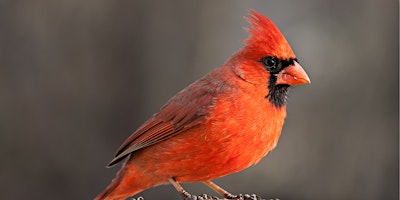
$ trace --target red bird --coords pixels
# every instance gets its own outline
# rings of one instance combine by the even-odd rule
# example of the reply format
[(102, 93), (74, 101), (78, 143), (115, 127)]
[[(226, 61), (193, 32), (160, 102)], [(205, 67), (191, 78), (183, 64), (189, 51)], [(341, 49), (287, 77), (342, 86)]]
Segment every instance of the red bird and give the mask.
[(226, 198), (236, 197), (214, 184), (211, 180), (243, 170), (257, 163), (270, 151), (276, 146), (280, 136), (286, 114), (286, 97), (289, 86), (310, 83), (309, 77), (299, 64), (297, 59), (287, 41), (272, 21), (255, 11), (251, 11), (247, 20), (253, 26), (247, 30), (251, 36), (245, 41), (245, 46), (230, 58), (226, 63), (210, 72), (184, 89), (174, 96), (155, 114), (141, 126), (120, 146), (115, 157), (107, 166), (113, 166), (127, 157), (125, 162), (115, 178), (105, 191), (97, 196), (95, 200), (122, 200), (149, 188), (162, 184), (171, 183), (185, 197), (191, 196), (180, 186), (179, 182), (202, 182), (215, 190)]

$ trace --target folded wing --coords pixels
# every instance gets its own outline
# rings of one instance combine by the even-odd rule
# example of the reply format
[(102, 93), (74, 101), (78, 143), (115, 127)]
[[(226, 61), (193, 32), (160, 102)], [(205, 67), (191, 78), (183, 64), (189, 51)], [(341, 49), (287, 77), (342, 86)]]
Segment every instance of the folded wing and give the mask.
[(193, 84), (173, 97), (163, 106), (159, 112), (154, 115), (134, 132), (119, 148), (115, 157), (108, 165), (110, 167), (116, 164), (130, 154), (140, 149), (156, 144), (184, 131), (198, 125), (206, 118), (208, 111), (212, 106), (214, 99), (216, 90), (208, 83), (204, 79), (199, 81), (201, 84)]

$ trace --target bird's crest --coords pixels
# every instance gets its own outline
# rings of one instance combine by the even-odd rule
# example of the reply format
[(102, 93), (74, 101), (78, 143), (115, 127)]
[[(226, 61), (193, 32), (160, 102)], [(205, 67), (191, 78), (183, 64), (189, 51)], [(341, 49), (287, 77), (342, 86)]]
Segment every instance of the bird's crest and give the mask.
[(287, 41), (277, 27), (271, 20), (259, 13), (253, 10), (249, 10), (249, 17), (244, 18), (250, 23), (252, 27), (246, 29), (249, 33), (250, 37), (245, 40), (246, 44), (245, 49), (250, 55), (259, 56), (264, 56), (266, 55), (275, 56), (279, 58), (294, 58), (295, 56), (292, 50)]

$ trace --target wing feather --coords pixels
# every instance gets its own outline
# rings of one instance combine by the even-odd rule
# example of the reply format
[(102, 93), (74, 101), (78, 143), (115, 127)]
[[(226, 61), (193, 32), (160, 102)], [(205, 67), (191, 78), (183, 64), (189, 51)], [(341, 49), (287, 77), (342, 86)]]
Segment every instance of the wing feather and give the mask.
[(200, 79), (195, 85), (196, 82), (173, 97), (163, 106), (159, 112), (154, 115), (134, 132), (119, 148), (115, 157), (107, 166), (110, 167), (121, 161), (123, 159), (130, 154), (138, 150), (155, 144), (165, 140), (181, 132), (191, 128), (201, 123), (201, 119), (205, 119), (206, 116), (214, 101), (215, 93), (215, 88), (210, 87), (210, 82), (205, 81), (204, 79)]

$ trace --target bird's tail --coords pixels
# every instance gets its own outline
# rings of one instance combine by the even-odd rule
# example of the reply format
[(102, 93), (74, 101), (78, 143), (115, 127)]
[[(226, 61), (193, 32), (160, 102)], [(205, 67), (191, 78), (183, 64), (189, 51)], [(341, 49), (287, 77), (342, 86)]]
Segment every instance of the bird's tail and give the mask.
[(132, 196), (140, 192), (157, 184), (151, 177), (145, 175), (142, 171), (138, 170), (135, 166), (126, 162), (122, 168), (121, 168), (116, 177), (104, 191), (97, 196), (94, 200), (124, 200), (128, 197)]

